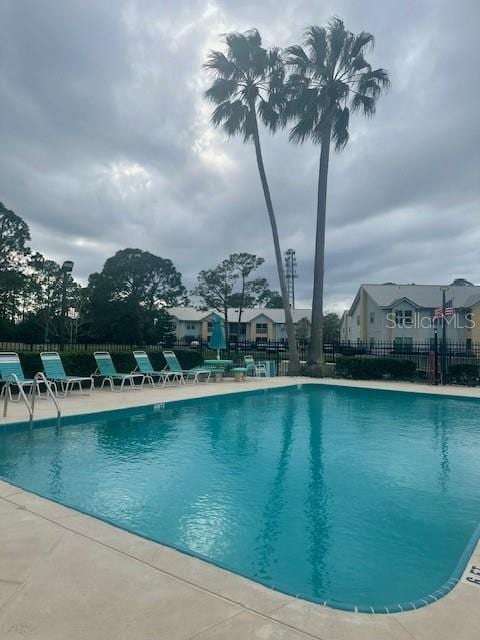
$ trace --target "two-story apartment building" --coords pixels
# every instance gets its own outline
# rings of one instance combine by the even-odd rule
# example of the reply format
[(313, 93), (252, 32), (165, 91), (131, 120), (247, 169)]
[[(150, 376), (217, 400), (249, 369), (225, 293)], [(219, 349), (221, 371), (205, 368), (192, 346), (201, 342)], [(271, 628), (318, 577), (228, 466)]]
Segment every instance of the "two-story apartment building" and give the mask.
[[(237, 336), (241, 340), (246, 340), (254, 342), (259, 342), (267, 340), (278, 341), (283, 341), (287, 339), (284, 309), (257, 308), (253, 309), (244, 309), (239, 322), (239, 309), (230, 309), (228, 316), (228, 326), (230, 338)], [(206, 340), (211, 336), (215, 315), (222, 317), (216, 310), (200, 311), (193, 307), (176, 307), (168, 310), (175, 322), (177, 339), (202, 339)], [(304, 319), (311, 321), (311, 309), (292, 309), (293, 317), (295, 324)]]
[[(435, 326), (440, 326), (434, 319), (435, 309), (442, 306), (443, 285), (388, 284), (365, 284), (361, 285), (350, 309), (343, 313), (341, 327), (341, 339), (356, 342), (371, 342), (386, 341), (406, 345), (413, 342), (428, 342), (434, 339)], [(447, 340), (461, 342), (480, 342), (480, 286), (466, 285), (450, 285), (445, 292), (446, 301), (452, 305), (455, 312), (446, 319)]]

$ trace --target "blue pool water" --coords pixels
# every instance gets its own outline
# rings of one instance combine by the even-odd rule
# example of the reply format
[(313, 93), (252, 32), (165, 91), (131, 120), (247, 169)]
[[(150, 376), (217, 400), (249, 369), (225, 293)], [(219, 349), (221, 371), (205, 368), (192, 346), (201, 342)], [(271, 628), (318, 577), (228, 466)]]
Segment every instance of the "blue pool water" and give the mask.
[(0, 476), (17, 485), (147, 537), (193, 554), (287, 593), (341, 607), (359, 606), (361, 610), (404, 607), (437, 591), (465, 563), (480, 517), (480, 406), (478, 401), (407, 393), (308, 385), (173, 403), (160, 407), (149, 407), (65, 419), (60, 427), (46, 421), (30, 430), (26, 424), (0, 428)]

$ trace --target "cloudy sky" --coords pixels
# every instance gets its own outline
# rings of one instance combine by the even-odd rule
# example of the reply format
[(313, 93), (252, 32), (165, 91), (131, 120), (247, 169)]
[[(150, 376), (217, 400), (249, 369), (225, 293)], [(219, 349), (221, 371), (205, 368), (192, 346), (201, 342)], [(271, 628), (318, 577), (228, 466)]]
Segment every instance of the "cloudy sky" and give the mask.
[[(478, 80), (480, 3), (476, 0), (263, 0), (0, 0), (0, 201), (26, 219), (31, 228), (32, 246), (55, 260), (74, 259), (76, 276), (84, 280), (119, 248), (138, 247), (172, 259), (191, 288), (200, 269), (209, 268), (233, 251), (252, 251), (267, 258), (264, 273), (277, 288), (270, 234), (252, 146), (226, 138), (209, 125), (209, 105), (201, 98), (207, 81), (201, 67), (210, 48), (220, 48), (220, 33), (258, 27), (265, 45), (286, 46), (300, 42), (305, 25), (326, 23), (332, 15), (341, 16), (351, 31), (369, 30), (377, 37), (371, 63), (388, 69), (393, 87), (387, 96), (381, 98), (375, 119), (352, 118), (350, 144), (341, 154), (332, 155), (328, 199), (326, 301), (329, 308), (338, 310), (348, 305), (361, 282), (443, 283), (461, 276), (480, 284), (480, 142), (478, 119), (480, 88)], [(310, 304), (318, 147), (290, 145), (285, 131), (274, 136), (262, 131), (265, 160), (278, 217), (283, 249), (294, 248), (298, 257), (297, 306)]]

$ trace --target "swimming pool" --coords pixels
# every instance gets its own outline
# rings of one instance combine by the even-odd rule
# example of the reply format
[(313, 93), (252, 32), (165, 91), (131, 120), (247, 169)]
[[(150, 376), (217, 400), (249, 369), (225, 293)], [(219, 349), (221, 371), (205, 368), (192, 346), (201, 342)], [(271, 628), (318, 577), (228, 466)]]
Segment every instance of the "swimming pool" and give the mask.
[(478, 536), (477, 526), (480, 519), (480, 430), (478, 401), (429, 395), (318, 385), (256, 391), (66, 418), (58, 429), (53, 421), (43, 421), (30, 430), (27, 424), (0, 427), (0, 476), (9, 482), (149, 538), (197, 556), (286, 593), (341, 608), (383, 612), (412, 608), (432, 601), (447, 592), (465, 564)]

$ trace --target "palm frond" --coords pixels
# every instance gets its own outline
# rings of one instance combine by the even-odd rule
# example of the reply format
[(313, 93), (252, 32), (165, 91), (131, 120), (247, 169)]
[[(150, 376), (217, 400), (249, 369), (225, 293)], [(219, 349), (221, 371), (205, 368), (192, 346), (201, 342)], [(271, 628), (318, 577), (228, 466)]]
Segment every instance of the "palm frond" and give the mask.
[(377, 69), (375, 70), (362, 73), (355, 83), (355, 88), (357, 92), (371, 97), (376, 100), (384, 90), (388, 90), (390, 86), (390, 81), (387, 72), (383, 69)]
[(232, 110), (232, 104), (230, 101), (226, 101), (222, 103), (215, 108), (211, 115), (211, 121), (214, 126), (217, 127), (223, 124), (224, 121), (230, 117)]
[(231, 136), (243, 131), (245, 141), (248, 137), (246, 134), (247, 124), (249, 117), (249, 109), (239, 101), (235, 101), (232, 105), (232, 112), (228, 119), (225, 121), (223, 126), (228, 135)]
[(235, 32), (232, 32), (225, 35), (225, 40), (228, 48), (227, 57), (231, 62), (245, 71), (249, 69), (250, 61), (250, 47), (248, 38), (243, 34)]
[(285, 120), (281, 118), (279, 113), (274, 102), (261, 99), (258, 104), (258, 112), (263, 123), (273, 132), (277, 130), (279, 126), (283, 126)]
[(300, 45), (293, 45), (295, 46), (288, 47), (285, 51), (285, 64), (293, 68), (300, 73), (305, 73), (306, 70), (310, 62), (308, 55)]
[(317, 122), (312, 131), (311, 137), (314, 142), (318, 144), (322, 143), (324, 139), (326, 134), (331, 131), (331, 127), (335, 113), (339, 108), (337, 103), (333, 102), (335, 103), (330, 104), (328, 108), (324, 109), (321, 114), (321, 117), (317, 119)]
[(376, 80), (380, 87), (386, 90), (390, 88), (390, 81), (388, 73), (384, 68), (379, 68), (370, 71), (369, 76), (372, 79)]
[(214, 72), (220, 76), (220, 77), (228, 79), (231, 78), (235, 71), (235, 65), (230, 61), (227, 58), (222, 52), (216, 51), (210, 51), (208, 55), (206, 63), (204, 64), (204, 68)]
[(281, 49), (277, 47), (271, 47), (267, 52), (267, 61), (268, 69), (272, 72), (277, 73), (281, 71), (285, 76), (285, 65), (283, 53)]
[(350, 32), (346, 31), (345, 39), (343, 45), (341, 55), (338, 62), (337, 66), (337, 70), (335, 75), (338, 76), (343, 71), (351, 67), (352, 61), (352, 55), (351, 50), (355, 35)]
[(343, 22), (339, 17), (334, 17), (330, 20), (327, 32), (328, 53), (327, 58), (327, 65), (331, 73), (333, 73), (338, 62), (341, 58), (346, 39), (348, 35)]
[(351, 62), (351, 66), (355, 71), (359, 71), (363, 69), (371, 69), (371, 66), (367, 62), (364, 57), (362, 53), (360, 53), (355, 57), (353, 58)]
[(349, 139), (349, 111), (348, 107), (337, 109), (334, 116), (332, 126), (332, 139), (335, 145), (335, 149), (339, 151), (345, 147)]
[(359, 55), (366, 46), (370, 44), (370, 48), (373, 48), (374, 44), (374, 36), (367, 32), (362, 31), (361, 33), (356, 35), (353, 43), (351, 49), (351, 53), (354, 58)]
[(361, 110), (366, 117), (371, 117), (375, 114), (376, 108), (376, 99), (363, 93), (355, 93), (352, 99), (351, 103), (352, 111), (357, 111)]
[(302, 116), (298, 118), (297, 124), (292, 127), (289, 134), (289, 140), (294, 143), (297, 144), (303, 143), (307, 139), (312, 136), (312, 132), (314, 128), (315, 124), (315, 112), (310, 113), (306, 112)]
[(247, 109), (239, 100), (231, 102), (226, 101), (219, 105), (213, 112), (211, 118), (211, 122), (215, 127), (222, 126), (228, 135), (228, 136), (232, 136), (243, 131)]
[(247, 30), (244, 34), (248, 41), (252, 49), (261, 47), (262, 43), (262, 40), (259, 32), (257, 28), (252, 28), (248, 30)]
[(348, 83), (342, 81), (337, 79), (331, 81), (325, 85), (325, 92), (328, 96), (331, 101), (340, 101), (348, 95), (350, 89)]
[(232, 79), (217, 78), (205, 92), (204, 95), (207, 99), (216, 104), (221, 104), (233, 96), (238, 89), (238, 85), (236, 81)]
[(260, 79), (264, 77), (267, 73), (269, 65), (269, 59), (267, 51), (261, 47), (256, 47), (250, 50), (250, 68), (253, 73), (253, 76)]
[(328, 51), (327, 38), (327, 33), (324, 28), (316, 26), (310, 26), (306, 31), (306, 36), (305, 45), (310, 49), (310, 62), (316, 69), (317, 74), (323, 74), (326, 67), (326, 60)]

